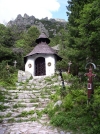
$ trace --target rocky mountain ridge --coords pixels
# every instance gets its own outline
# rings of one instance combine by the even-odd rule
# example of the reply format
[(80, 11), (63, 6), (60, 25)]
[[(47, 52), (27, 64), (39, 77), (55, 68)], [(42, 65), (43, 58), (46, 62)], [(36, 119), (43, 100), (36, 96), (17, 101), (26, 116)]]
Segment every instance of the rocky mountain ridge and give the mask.
[(65, 20), (61, 19), (48, 19), (48, 17), (41, 19), (40, 20), (34, 17), (35, 16), (30, 16), (26, 14), (25, 13), (23, 17), (19, 14), (16, 18), (15, 20), (12, 20), (7, 23), (7, 26), (11, 27), (13, 26), (17, 26), (20, 31), (26, 30), (32, 26), (36, 26), (39, 30), (40, 32), (44, 32), (47, 36), (51, 36), (54, 35), (52, 36), (56, 35), (59, 30), (59, 29), (64, 28), (67, 22)]

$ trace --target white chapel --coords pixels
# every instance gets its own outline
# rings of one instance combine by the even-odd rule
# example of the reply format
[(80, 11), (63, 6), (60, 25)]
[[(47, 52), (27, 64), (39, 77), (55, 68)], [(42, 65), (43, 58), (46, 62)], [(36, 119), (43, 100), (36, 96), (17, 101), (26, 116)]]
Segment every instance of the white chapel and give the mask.
[(47, 37), (43, 32), (36, 41), (37, 44), (31, 52), (24, 57), (25, 65), (25, 71), (27, 71), (31, 73), (33, 77), (36, 76), (50, 76), (54, 74), (55, 72), (56, 67), (56, 63), (57, 61), (62, 59), (61, 57), (57, 55), (56, 51), (48, 45), (50, 42), (49, 38), (47, 38)]

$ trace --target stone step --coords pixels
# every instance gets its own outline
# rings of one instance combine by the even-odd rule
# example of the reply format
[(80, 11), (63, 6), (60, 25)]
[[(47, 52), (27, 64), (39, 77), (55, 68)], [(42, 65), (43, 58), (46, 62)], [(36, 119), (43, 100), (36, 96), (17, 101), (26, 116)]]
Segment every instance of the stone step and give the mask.
[(17, 111), (13, 112), (13, 110), (12, 112), (10, 108), (9, 110), (1, 112), (0, 111), (0, 116), (2, 116), (2, 118), (13, 117), (15, 117), (19, 115), (20, 113)]
[[(37, 120), (42, 123), (47, 123), (49, 119), (48, 116), (44, 115), (39, 119), (38, 120), (38, 115), (35, 113), (34, 113), (30, 115), (27, 114), (27, 110), (25, 115), (24, 111), (22, 115), (22, 113), (14, 113), (16, 112), (12, 113), (11, 117), (8, 117), (2, 118), (2, 122), (5, 123), (19, 122), (29, 121), (33, 121)], [(42, 112), (43, 108), (38, 108), (40, 112), (41, 110)]]
[(22, 117), (16, 118), (10, 117), (9, 118), (5, 118), (2, 120), (2, 124), (3, 122), (4, 124), (7, 123), (19, 122), (30, 121), (30, 119), (26, 117)]
[[(29, 103), (21, 102), (23, 103), (19, 103), (24, 106), (25, 105), (27, 107), (37, 107), (39, 105), (39, 101), (38, 103)], [(17, 104), (17, 103), (16, 102), (16, 104)]]
[(29, 103), (23, 102), (19, 103), (13, 102), (15, 103), (11, 102), (13, 103), (7, 103), (3, 104), (3, 106), (7, 106), (11, 108), (26, 107), (32, 107), (37, 106), (41, 103), (40, 102), (36, 103), (32, 103), (28, 102)]
[(18, 99), (8, 100), (8, 102), (14, 102), (19, 103), (23, 102), (27, 103), (34, 102), (39, 102), (39, 99), (36, 97), (30, 99), (28, 98), (20, 99), (22, 98)]
[[(39, 123), (46, 125), (44, 124), (49, 125), (50, 123), (50, 121), (48, 120), (39, 120)], [(49, 134), (53, 134), (55, 133), (51, 133)]]
[(34, 95), (38, 97), (41, 96), (41, 93), (39, 92), (35, 93), (33, 93)]
[(6, 95), (6, 99), (8, 99), (8, 101), (15, 99), (31, 99), (36, 98), (36, 95), (30, 94), (17, 94), (13, 95), (9, 95), (11, 96)]
[(8, 92), (13, 94), (16, 93), (27, 93), (25, 94), (29, 93), (33, 93), (33, 90), (9, 90)]
[(30, 90), (19, 90), (15, 89), (17, 90), (5, 90), (9, 93), (13, 93), (11, 94), (18, 93), (25, 93), (23, 94), (32, 93), (38, 93), (42, 91), (43, 90), (32, 90), (34, 89)]
[(46, 98), (39, 98), (35, 97), (37, 98), (27, 99), (28, 98), (24, 99), (26, 98), (22, 99), (16, 99), (10, 100), (6, 103), (5, 102), (5, 106), (6, 104), (11, 105), (18, 104), (18, 103), (23, 104), (24, 102), (27, 106), (28, 104), (26, 103), (31, 103), (29, 104), (33, 103), (34, 105), (40, 103), (46, 103), (50, 101), (50, 99)]
[[(46, 127), (45, 125), (48, 125), (49, 122), (49, 119), (47, 115), (43, 113), (41, 118), (42, 109), (43, 111), (50, 101), (50, 95), (56, 93), (56, 88), (54, 87), (58, 86), (61, 87), (62, 85), (60, 76), (59, 78), (49, 77), (40, 78), (38, 77), (34, 77), (34, 79), (30, 80), (28, 81), (30, 82), (20, 83), (16, 83), (16, 89), (15, 87), (7, 88), (7, 89), (0, 87), (0, 91), (5, 95), (7, 99), (4, 100), (7, 102), (4, 102), (0, 103), (1, 105), (8, 106), (8, 108), (3, 111), (0, 112), (0, 121), (2, 120), (7, 126), (8, 129), (8, 125), (11, 124), (11, 129), (15, 131), (7, 131), (7, 134), (11, 132), (12, 134), (17, 133), (23, 133), (27, 130), (26, 129), (25, 127), (22, 127), (28, 123), (26, 122), (30, 123), (30, 126), (31, 126), (33, 122), (36, 124), (33, 124), (31, 131), (29, 126), (27, 134), (32, 133), (38, 132), (36, 127), (38, 127), (37, 123), (35, 123), (35, 120), (39, 122), (40, 123), (39, 126), (41, 123), (45, 126), (40, 126), (43, 128), (41, 129), (39, 127), (39, 134), (47, 133), (54, 134), (58, 134), (56, 130), (48, 132), (43, 130), (42, 129)], [(18, 131), (16, 131), (16, 127), (13, 127), (12, 129), (12, 124), (20, 124), (18, 123), (22, 122), (25, 124), (21, 127), (17, 126)], [(32, 130), (33, 128), (34, 125), (35, 130)], [(19, 127), (21, 131), (19, 132)], [(48, 127), (48, 129), (50, 129), (49, 126)], [(65, 133), (61, 133), (59, 134), (63, 134)], [(66, 85), (68, 84), (66, 83), (65, 83)], [(40, 113), (40, 117), (39, 115)], [(1, 130), (0, 132), (2, 132)], [(4, 134), (4, 132), (2, 133)]]
[(36, 109), (36, 107), (24, 107), (26, 108), (22, 107), (23, 108), (19, 107), (15, 109), (10, 109), (14, 111), (12, 112), (17, 112), (22, 113), (20, 112), (27, 111), (28, 112)]
[(48, 94), (46, 93), (36, 93), (38, 92), (31, 94), (32, 93), (27, 94), (29, 93), (26, 94), (22, 93), (15, 93), (14, 95), (14, 93), (10, 95), (5, 95), (6, 99), (8, 99), (8, 101), (14, 100), (17, 99), (33, 99), (41, 97), (42, 98), (49, 98), (51, 96), (49, 95), (53, 93), (53, 92)]
[(41, 104), (37, 107), (36, 108), (38, 111), (40, 107), (41, 110), (43, 108), (44, 109), (47, 105), (47, 103), (43, 103), (45, 104)]
[(42, 93), (41, 95), (41, 99), (43, 95), (45, 98), (49, 98), (50, 96), (50, 95), (46, 93)]
[(47, 114), (43, 114), (41, 118), (41, 120), (48, 120), (49, 118)]
[(32, 93), (39, 93), (43, 90), (33, 90)]
[(40, 107), (42, 108), (38, 107), (40, 108), (36, 108), (36, 110), (41, 111), (45, 109), (45, 107)]
[(50, 99), (46, 98), (39, 98), (39, 102), (44, 103), (46, 103), (50, 101)]

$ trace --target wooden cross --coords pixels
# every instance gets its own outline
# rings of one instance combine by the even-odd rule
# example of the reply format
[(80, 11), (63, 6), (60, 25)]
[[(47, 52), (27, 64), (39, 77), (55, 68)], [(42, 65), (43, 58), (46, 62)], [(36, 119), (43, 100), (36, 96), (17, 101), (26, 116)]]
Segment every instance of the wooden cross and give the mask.
[(88, 77), (88, 82), (91, 83), (93, 82), (93, 77), (97, 76), (96, 75), (92, 73), (92, 67), (90, 65), (89, 73), (84, 74)]
[(96, 75), (92, 73), (92, 67), (90, 65), (89, 72), (85, 74), (88, 78), (88, 82), (87, 86), (88, 92), (88, 99), (92, 98), (91, 97), (91, 94), (94, 94), (93, 83), (93, 77), (97, 76)]

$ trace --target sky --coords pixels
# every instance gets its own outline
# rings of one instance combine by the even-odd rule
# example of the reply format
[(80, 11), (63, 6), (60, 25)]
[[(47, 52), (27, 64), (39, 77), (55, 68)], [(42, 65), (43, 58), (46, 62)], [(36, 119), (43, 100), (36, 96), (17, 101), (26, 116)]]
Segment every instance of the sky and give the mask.
[(69, 0), (0, 0), (0, 23), (5, 24), (11, 20), (13, 20), (18, 16), (16, 15), (21, 14), (23, 17), (25, 13), (30, 16), (32, 16), (32, 15), (36, 18), (41, 19), (47, 17), (49, 18), (47, 19), (54, 18), (65, 19), (67, 22), (67, 17), (66, 13), (67, 9), (66, 10), (67, 2)]

